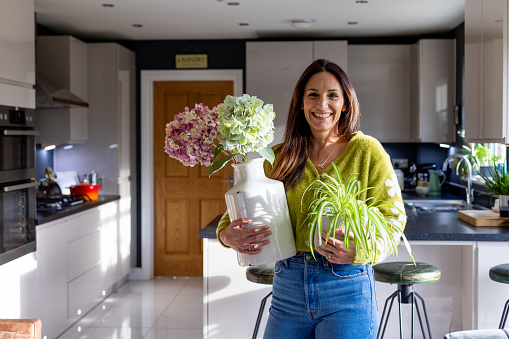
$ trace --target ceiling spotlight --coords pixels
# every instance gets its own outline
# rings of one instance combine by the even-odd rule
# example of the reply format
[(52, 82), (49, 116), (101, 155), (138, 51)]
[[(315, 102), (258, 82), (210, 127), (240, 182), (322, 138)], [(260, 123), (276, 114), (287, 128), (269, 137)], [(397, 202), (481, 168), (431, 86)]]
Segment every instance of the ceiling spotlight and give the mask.
[(243, 22), (238, 24), (240, 25), (238, 26), (249, 26), (249, 23)]
[(140, 28), (144, 26), (141, 24), (133, 24), (132, 26), (136, 28)]
[(105, 7), (110, 8), (114, 7), (114, 4), (104, 4), (101, 6)]
[(369, 2), (365, 0), (358, 0), (356, 1), (355, 2), (355, 3), (360, 4), (365, 4)]
[(315, 22), (315, 20), (309, 19), (295, 19), (290, 21), (291, 25), (292, 26), (296, 28), (310, 28)]
[(228, 2), (227, 5), (232, 6), (237, 6), (241, 3), (237, 2)]
[(359, 23), (355, 21), (350, 21), (346, 23), (349, 25), (356, 25)]

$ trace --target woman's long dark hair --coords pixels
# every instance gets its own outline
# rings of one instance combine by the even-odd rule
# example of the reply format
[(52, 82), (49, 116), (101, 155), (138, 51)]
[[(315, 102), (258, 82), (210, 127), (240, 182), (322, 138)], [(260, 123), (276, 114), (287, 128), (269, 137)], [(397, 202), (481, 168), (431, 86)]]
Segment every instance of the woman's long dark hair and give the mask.
[(318, 59), (309, 65), (303, 73), (298, 81), (294, 90), (290, 106), (283, 143), (281, 148), (276, 151), (279, 155), (273, 167), (269, 173), (269, 177), (283, 182), (287, 191), (290, 188), (301, 179), (304, 171), (310, 149), (313, 143), (313, 137), (308, 123), (303, 112), (303, 99), (306, 84), (313, 75), (320, 72), (328, 72), (334, 75), (340, 83), (342, 90), (346, 108), (344, 112), (341, 112), (341, 116), (338, 122), (338, 133), (349, 140), (353, 137), (353, 133), (358, 129), (360, 118), (359, 105), (355, 91), (346, 73), (336, 64), (325, 59)]

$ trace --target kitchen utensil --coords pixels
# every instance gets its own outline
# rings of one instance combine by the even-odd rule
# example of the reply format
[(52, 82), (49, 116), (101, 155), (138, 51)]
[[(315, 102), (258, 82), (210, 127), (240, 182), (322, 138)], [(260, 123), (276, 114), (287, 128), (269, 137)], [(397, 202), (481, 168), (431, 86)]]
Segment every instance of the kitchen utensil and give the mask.
[(474, 226), (509, 226), (509, 218), (500, 218), (499, 213), (489, 210), (459, 210), (458, 213), (458, 218)]
[(97, 201), (98, 199), (98, 192), (101, 187), (102, 189), (102, 186), (90, 184), (80, 184), (76, 185), (73, 185), (69, 187), (72, 195), (85, 195), (89, 197), (92, 201)]
[(41, 180), (40, 184), (37, 188), (37, 192), (36, 194), (37, 198), (47, 198), (58, 199), (62, 197), (62, 192), (60, 187), (57, 182), (53, 181), (57, 178), (57, 176), (51, 167), (46, 167), (44, 170), (46, 179)]
[(428, 170), (429, 176), (429, 195), (441, 195), (441, 187), (443, 183), (444, 183), (446, 179), (445, 175), (442, 171), (429, 169), (431, 170)]

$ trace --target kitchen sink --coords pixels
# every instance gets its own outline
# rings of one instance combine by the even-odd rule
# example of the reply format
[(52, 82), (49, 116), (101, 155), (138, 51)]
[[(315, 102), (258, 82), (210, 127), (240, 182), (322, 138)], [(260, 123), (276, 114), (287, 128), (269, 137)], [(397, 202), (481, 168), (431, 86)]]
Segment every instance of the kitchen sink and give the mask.
[[(416, 215), (426, 213), (456, 212), (459, 210), (463, 210), (467, 209), (467, 206), (466, 201), (458, 199), (459, 200), (405, 200), (404, 203), (407, 215)], [(468, 209), (475, 209), (479, 210), (486, 209), (485, 207), (477, 205), (471, 205)]]

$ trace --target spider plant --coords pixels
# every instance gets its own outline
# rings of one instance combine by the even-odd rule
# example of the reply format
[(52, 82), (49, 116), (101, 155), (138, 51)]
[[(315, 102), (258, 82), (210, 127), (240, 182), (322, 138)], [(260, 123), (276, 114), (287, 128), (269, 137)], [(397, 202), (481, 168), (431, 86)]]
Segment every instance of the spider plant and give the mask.
[(484, 181), (487, 188), (493, 193), (499, 195), (509, 195), (509, 174), (507, 171), (505, 164), (501, 166), (497, 166), (495, 162), (492, 165), (488, 167), (488, 175), (480, 174)]
[[(405, 213), (392, 203), (375, 201), (372, 196), (365, 201), (360, 198), (361, 194), (371, 188), (361, 189), (361, 183), (353, 175), (345, 186), (337, 168), (333, 162), (333, 166), (337, 179), (327, 175), (322, 175), (323, 179), (317, 179), (307, 187), (302, 196), (301, 203), (302, 208), (304, 196), (314, 188), (313, 200), (309, 207), (309, 212), (303, 223), (309, 222), (309, 240), (311, 252), (314, 258), (314, 241), (315, 231), (320, 235), (324, 229), (327, 233), (325, 244), (330, 237), (335, 237), (337, 229), (343, 229), (345, 235), (353, 234), (353, 241), (357, 253), (363, 252), (375, 264), (378, 251), (383, 253), (388, 248), (391, 254), (398, 255), (398, 238), (402, 237), (407, 250), (415, 264), (415, 261), (410, 246), (403, 232), (401, 224), (390, 218), (386, 217), (380, 212), (379, 207), (386, 206), (397, 209), (401, 213)], [(344, 236), (344, 245), (347, 250), (351, 244), (349, 236)], [(318, 245), (322, 247), (322, 237), (318, 235)], [(330, 224), (326, 230), (328, 221)]]

